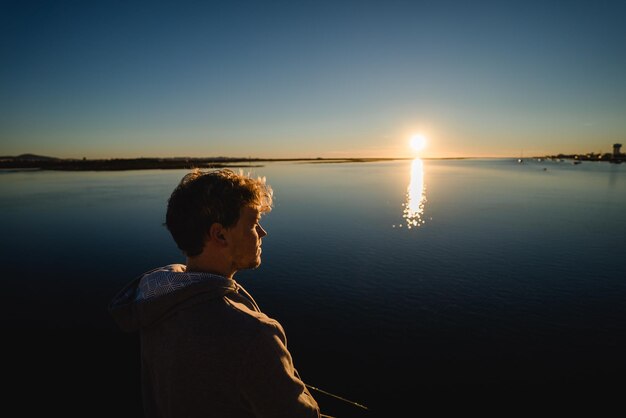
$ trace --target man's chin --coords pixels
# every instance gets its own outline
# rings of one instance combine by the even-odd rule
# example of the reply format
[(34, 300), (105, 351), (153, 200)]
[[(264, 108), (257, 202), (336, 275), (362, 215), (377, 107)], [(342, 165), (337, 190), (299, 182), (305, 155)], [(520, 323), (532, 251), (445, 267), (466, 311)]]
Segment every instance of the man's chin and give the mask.
[(258, 268), (261, 264), (261, 258), (259, 257), (258, 256), (256, 260), (251, 260), (249, 263), (245, 264), (239, 264), (235, 269), (235, 271), (254, 269)]
[(249, 267), (247, 268), (251, 269), (255, 269), (258, 268), (261, 264), (261, 257), (259, 256), (254, 262), (250, 263)]

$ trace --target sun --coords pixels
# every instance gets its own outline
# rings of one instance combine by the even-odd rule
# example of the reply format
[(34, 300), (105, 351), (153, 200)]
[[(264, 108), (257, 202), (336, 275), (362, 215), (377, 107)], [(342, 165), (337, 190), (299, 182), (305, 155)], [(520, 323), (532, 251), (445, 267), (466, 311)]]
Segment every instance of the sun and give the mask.
[(416, 151), (420, 151), (424, 149), (426, 146), (427, 142), (427, 138), (422, 134), (415, 134), (411, 137), (410, 141), (410, 145), (412, 149)]

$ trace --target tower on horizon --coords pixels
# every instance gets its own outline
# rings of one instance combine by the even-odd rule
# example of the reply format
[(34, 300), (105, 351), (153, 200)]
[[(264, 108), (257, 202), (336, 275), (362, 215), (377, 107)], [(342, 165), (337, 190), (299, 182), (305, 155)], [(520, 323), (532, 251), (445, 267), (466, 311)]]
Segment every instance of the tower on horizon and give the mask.
[(614, 157), (618, 157), (621, 155), (621, 151), (620, 151), (622, 144), (616, 143), (613, 146), (613, 155)]

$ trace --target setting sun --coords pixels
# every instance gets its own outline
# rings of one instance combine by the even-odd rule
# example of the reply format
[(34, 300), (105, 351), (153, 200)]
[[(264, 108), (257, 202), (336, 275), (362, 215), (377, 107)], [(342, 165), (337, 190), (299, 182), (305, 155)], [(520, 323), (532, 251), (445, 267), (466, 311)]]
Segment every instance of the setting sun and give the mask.
[(416, 134), (411, 137), (410, 141), (410, 145), (412, 149), (416, 151), (420, 151), (426, 147), (427, 140), (425, 136), (421, 134)]

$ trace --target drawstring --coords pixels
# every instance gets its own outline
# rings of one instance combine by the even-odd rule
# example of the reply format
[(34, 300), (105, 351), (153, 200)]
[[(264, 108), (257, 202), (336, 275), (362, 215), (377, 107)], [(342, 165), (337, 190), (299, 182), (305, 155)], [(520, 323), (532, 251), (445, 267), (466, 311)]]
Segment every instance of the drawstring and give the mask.
[(311, 389), (321, 393), (335, 398), (343, 401), (353, 406), (361, 408), (365, 410), (369, 410), (369, 408), (356, 402), (352, 401), (331, 393), (318, 388), (312, 386), (305, 383), (305, 386)]

